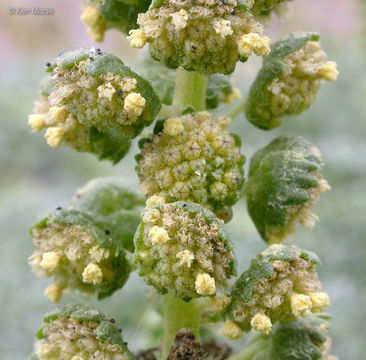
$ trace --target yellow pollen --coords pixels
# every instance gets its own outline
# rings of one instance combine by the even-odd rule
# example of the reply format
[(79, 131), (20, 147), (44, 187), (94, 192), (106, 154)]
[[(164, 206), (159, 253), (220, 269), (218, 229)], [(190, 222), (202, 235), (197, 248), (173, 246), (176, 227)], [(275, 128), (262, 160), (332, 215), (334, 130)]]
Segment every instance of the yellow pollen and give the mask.
[(309, 296), (301, 294), (292, 294), (290, 298), (290, 303), (292, 312), (295, 316), (299, 316), (305, 314), (310, 310), (312, 306), (312, 302)]
[(143, 30), (139, 29), (135, 30), (130, 30), (128, 39), (130, 42), (130, 46), (134, 48), (143, 48), (146, 43), (147, 43), (148, 39), (148, 37)]
[(47, 140), (48, 145), (52, 147), (56, 147), (60, 146), (64, 138), (65, 131), (64, 127), (52, 127), (48, 128), (45, 134), (45, 137)]
[(241, 56), (245, 57), (249, 57), (253, 52), (259, 56), (267, 56), (270, 52), (270, 39), (265, 36), (261, 36), (256, 33), (250, 33), (240, 36), (237, 42), (238, 46), (238, 50)]
[(232, 30), (230, 21), (221, 19), (221, 20), (216, 21), (213, 26), (214, 26), (215, 32), (221, 36), (223, 38), (224, 38), (229, 35), (231, 35), (233, 34), (233, 30)]
[(113, 96), (116, 91), (116, 89), (109, 83), (105, 83), (107, 84), (100, 85), (98, 88), (98, 97), (101, 98), (105, 98), (111, 101)]
[(322, 311), (327, 307), (330, 305), (329, 295), (323, 292), (316, 292), (310, 294), (310, 298), (312, 305), (312, 311), (319, 312), (317, 311)]
[(167, 120), (166, 120), (164, 124), (164, 133), (170, 136), (174, 137), (179, 135), (184, 132), (184, 127), (182, 121), (178, 118), (171, 118)]
[(61, 258), (61, 256), (59, 253), (53, 252), (45, 252), (42, 256), (42, 260), (40, 263), (41, 268), (45, 269), (43, 270), (51, 271), (55, 269), (58, 265)]
[(226, 321), (222, 330), (223, 335), (229, 339), (232, 340), (236, 340), (241, 338), (242, 336), (242, 331), (239, 325), (234, 321), (230, 320), (226, 320)]
[(155, 245), (162, 244), (170, 240), (168, 233), (164, 228), (156, 226), (153, 226), (150, 230), (148, 236), (150, 238), (152, 245)]
[(61, 298), (63, 290), (63, 285), (62, 287), (59, 283), (55, 282), (46, 288), (45, 293), (48, 299), (55, 303), (59, 302), (59, 301)]
[(145, 98), (143, 97), (138, 93), (133, 92), (128, 95), (124, 100), (124, 108), (132, 118), (137, 117), (141, 115), (145, 106), (146, 102)]
[(146, 200), (146, 207), (148, 208), (152, 207), (156, 205), (160, 205), (165, 203), (165, 198), (163, 196), (159, 195), (154, 195), (150, 197)]
[(176, 256), (179, 260), (180, 259), (179, 265), (183, 265), (185, 264), (189, 269), (191, 266), (191, 264), (194, 259), (194, 256), (191, 251), (190, 251), (186, 249), (177, 253)]
[(328, 61), (322, 65), (318, 71), (318, 75), (319, 75), (324, 79), (327, 81), (328, 81), (332, 82), (337, 80), (339, 73), (336, 62), (332, 61)]
[(251, 320), (251, 324), (252, 328), (259, 332), (266, 333), (264, 334), (268, 334), (270, 333), (272, 328), (272, 324), (270, 318), (267, 316), (261, 313), (256, 313)]
[(206, 295), (204, 296), (212, 295), (216, 292), (215, 279), (208, 274), (206, 273), (202, 273), (197, 275), (195, 282), (195, 288), (197, 293), (201, 295)]
[(38, 131), (42, 130), (45, 126), (46, 122), (44, 116), (45, 115), (37, 114), (32, 114), (28, 116), (28, 123), (32, 128), (34, 131)]
[(103, 273), (100, 267), (97, 265), (93, 263), (89, 263), (84, 269), (83, 274), (82, 272), (83, 282), (91, 284), (96, 285), (101, 283), (103, 279)]
[(97, 25), (100, 18), (100, 14), (97, 6), (91, 5), (89, 6), (87, 6), (83, 11), (80, 17), (80, 20), (84, 23), (89, 26)]
[(172, 19), (172, 22), (175, 27), (176, 30), (181, 30), (185, 28), (187, 24), (188, 18), (188, 13), (183, 9), (182, 9), (178, 12), (174, 13), (170, 15)]
[(60, 106), (62, 107), (56, 106), (52, 106), (49, 110), (50, 118), (51, 116), (52, 120), (58, 123), (60, 122), (64, 122), (66, 119), (68, 115), (68, 112), (66, 106)]
[(220, 296), (212, 299), (211, 309), (215, 312), (220, 312), (224, 311), (231, 302), (231, 298), (227, 296)]

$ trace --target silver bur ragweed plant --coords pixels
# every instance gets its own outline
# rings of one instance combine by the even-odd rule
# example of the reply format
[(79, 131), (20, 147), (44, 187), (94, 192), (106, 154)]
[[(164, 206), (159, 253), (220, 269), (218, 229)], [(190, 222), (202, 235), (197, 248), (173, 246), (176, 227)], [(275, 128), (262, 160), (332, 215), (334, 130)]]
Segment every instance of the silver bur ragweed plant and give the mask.
[[(100, 300), (113, 294), (124, 286), (131, 272), (136, 271), (148, 286), (160, 296), (163, 321), (158, 332), (163, 338), (150, 349), (130, 352), (113, 319), (88, 306), (75, 304), (63, 305), (44, 318), (44, 326), (38, 333), (32, 358), (40, 360), (87, 360), (91, 359), (124, 360), (204, 360), (331, 360), (328, 316), (323, 313), (330, 303), (316, 272), (321, 260), (313, 253), (288, 243), (296, 239), (297, 223), (312, 229), (317, 219), (312, 209), (322, 193), (331, 188), (320, 172), (323, 164), (317, 147), (299, 136), (280, 136), (253, 154), (245, 181), (241, 136), (229, 131), (230, 122), (240, 115), (260, 129), (269, 130), (280, 125), (284, 117), (300, 114), (314, 102), (322, 80), (335, 81), (338, 74), (335, 62), (326, 61), (326, 55), (320, 46), (318, 34), (298, 32), (270, 44), (270, 39), (263, 35), (263, 20), (269, 21), (273, 13), (281, 14), (290, 1), (283, 0), (143, 0), (84, 0), (81, 17), (94, 41), (102, 41), (106, 30), (113, 28), (123, 33), (134, 48), (149, 47), (151, 58), (136, 62), (138, 74), (117, 58), (98, 49), (80, 49), (63, 53), (46, 64), (47, 77), (40, 84), (40, 94), (28, 122), (34, 131), (44, 130), (48, 145), (55, 148), (63, 144), (81, 152), (88, 152), (116, 164), (127, 154), (134, 138), (139, 136), (135, 170), (139, 181), (139, 193), (120, 178), (99, 178), (92, 180), (76, 191), (67, 208), (56, 208), (45, 215), (29, 230), (35, 247), (29, 263), (36, 275), (54, 278), (44, 294), (51, 300), (58, 303), (64, 291), (73, 291), (87, 299), (94, 295)], [(236, 279), (235, 243), (226, 227), (233, 214), (232, 205), (245, 202), (251, 218), (267, 248), (253, 258), (247, 270)], [(262, 66), (247, 96), (242, 98), (229, 77), (239, 61), (243, 63), (253, 54), (264, 57)], [(244, 333), (254, 332), (234, 356), (228, 345), (218, 344), (211, 338), (216, 327), (230, 340), (240, 339)], [(209, 342), (201, 343), (201, 329)], [(241, 229), (241, 241), (245, 241), (245, 229)]]

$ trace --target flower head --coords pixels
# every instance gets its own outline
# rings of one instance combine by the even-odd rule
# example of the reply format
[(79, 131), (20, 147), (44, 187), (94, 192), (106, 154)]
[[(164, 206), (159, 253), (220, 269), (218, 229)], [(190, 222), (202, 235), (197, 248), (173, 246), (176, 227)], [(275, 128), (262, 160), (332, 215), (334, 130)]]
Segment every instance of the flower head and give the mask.
[(97, 310), (90, 307), (77, 304), (68, 304), (57, 309), (47, 314), (44, 319), (44, 325), (41, 330), (37, 333), (37, 340), (34, 347), (34, 354), (38, 360), (70, 359), (74, 360), (87, 359), (91, 358), (99, 360), (105, 359), (118, 360), (129, 360), (134, 359), (124, 342), (120, 333), (120, 329), (115, 325), (113, 320)]
[(321, 287), (315, 268), (320, 262), (315, 254), (296, 247), (274, 244), (253, 259), (248, 270), (241, 275), (234, 285), (231, 294), (231, 302), (225, 312), (231, 328), (235, 325), (245, 331), (252, 329), (267, 334), (271, 332), (272, 326), (276, 321), (289, 321), (299, 316), (308, 315), (312, 312), (322, 312), (329, 304), (328, 296), (320, 291)]
[(292, 0), (249, 0), (248, 3), (251, 12), (255, 17), (255, 18), (260, 20), (264, 20), (270, 16), (274, 12), (280, 16), (287, 11), (287, 3)]
[(136, 233), (135, 240), (135, 261), (140, 270), (140, 274), (148, 284), (152, 285), (163, 293), (167, 292), (182, 299), (188, 299), (203, 296), (211, 296), (223, 292), (231, 276), (235, 274), (234, 256), (223, 223), (214, 214), (207, 209), (197, 204), (180, 202), (168, 204), (161, 204), (146, 209), (142, 216), (142, 221)]
[(129, 137), (134, 137), (146, 126), (150, 124), (159, 111), (160, 103), (149, 83), (130, 70), (117, 58), (111, 55), (103, 53), (99, 50), (81, 49), (65, 53), (56, 58), (53, 63), (48, 63), (47, 71), (51, 73), (47, 81), (48, 85), (45, 89), (41, 89), (41, 99), (35, 103), (34, 114), (29, 115), (29, 123), (36, 132), (47, 128), (46, 136), (48, 144), (53, 147), (57, 147), (63, 143), (67, 144), (79, 151), (86, 151), (98, 154), (102, 158), (110, 158), (115, 162), (119, 161), (128, 151), (130, 144)]
[(246, 188), (248, 210), (262, 238), (268, 243), (278, 243), (292, 234), (295, 230), (295, 226), (299, 223), (309, 229), (313, 229), (318, 217), (311, 211), (320, 194), (331, 188), (320, 172), (322, 164), (319, 150), (303, 138), (289, 136), (277, 138), (254, 155), (251, 161), (248, 180)]
[[(253, 53), (260, 56), (266, 56), (270, 52), (269, 39), (262, 35), (263, 29), (248, 10), (238, 5), (237, 0), (229, 0), (224, 3), (207, 0), (194, 1), (190, 0), (180, 1), (174, 0), (154, 1), (147, 12), (139, 14), (137, 22), (141, 27), (137, 30), (131, 30), (130, 35), (131, 46), (140, 48), (149, 43), (151, 55), (156, 59), (165, 63), (168, 67), (175, 68), (181, 66), (188, 70), (194, 70), (207, 75), (218, 73), (228, 74), (234, 71), (237, 61), (245, 61)], [(249, 35), (255, 35), (250, 46), (246, 46), (243, 52), (243, 37)]]
[(140, 188), (144, 195), (148, 196), (159, 195), (163, 196), (167, 202), (181, 201), (190, 201), (201, 204), (217, 212), (225, 206), (233, 205), (238, 199), (243, 182), (243, 170), (244, 158), (240, 153), (240, 144), (236, 142), (236, 138), (225, 129), (229, 122), (220, 119), (214, 120), (208, 112), (199, 112), (170, 118), (165, 121), (160, 132), (156, 127), (155, 134), (143, 142), (140, 158), (138, 164), (138, 172), (140, 180)]
[(298, 32), (292, 34), (288, 37), (273, 44), (271, 48), (271, 54), (265, 58), (262, 68), (252, 86), (246, 108), (246, 113), (248, 120), (258, 127), (266, 130), (271, 129), (280, 125), (284, 116), (299, 114), (311, 106), (315, 99), (322, 80), (335, 81), (338, 75), (336, 63), (331, 61), (326, 62), (326, 54), (321, 48), (319, 42), (319, 35), (315, 33), (308, 33)]
[(104, 228), (102, 223), (94, 221), (89, 215), (81, 213), (75, 210), (68, 210), (56, 209), (47, 216), (30, 230), (34, 242), (35, 250), (33, 254), (29, 259), (29, 263), (36, 274), (40, 276), (54, 277), (54, 283), (47, 288), (46, 294), (52, 301), (57, 302), (61, 297), (64, 289), (77, 290), (86, 294), (97, 294), (99, 299), (108, 296), (124, 285), (128, 278), (130, 270), (130, 266), (126, 258), (122, 245), (117, 241), (109, 236), (109, 230)]

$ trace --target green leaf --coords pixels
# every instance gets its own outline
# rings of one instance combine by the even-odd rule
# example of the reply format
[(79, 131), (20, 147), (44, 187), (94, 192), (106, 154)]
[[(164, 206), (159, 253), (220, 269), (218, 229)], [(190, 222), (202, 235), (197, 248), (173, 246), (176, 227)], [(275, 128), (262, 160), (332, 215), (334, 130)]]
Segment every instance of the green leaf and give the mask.
[(300, 206), (306, 203), (309, 199), (308, 189), (314, 188), (319, 185), (318, 179), (312, 173), (320, 168), (322, 164), (320, 157), (314, 153), (314, 146), (306, 140), (300, 137), (278, 137), (268, 145), (254, 154), (251, 160), (248, 179), (245, 191), (247, 195), (247, 203), (249, 213), (261, 236), (265, 241), (269, 241), (267, 230), (270, 228), (280, 228), (286, 226), (288, 210), (295, 206)]
[(130, 189), (122, 179), (116, 178), (108, 178), (98, 178), (91, 181), (77, 191), (72, 200), (72, 206), (76, 209), (90, 215), (99, 222), (103, 223), (111, 233), (111, 236), (127, 250), (132, 252), (134, 248), (133, 239), (136, 229), (140, 221), (140, 214), (144, 207), (145, 203), (145, 199), (141, 196)]

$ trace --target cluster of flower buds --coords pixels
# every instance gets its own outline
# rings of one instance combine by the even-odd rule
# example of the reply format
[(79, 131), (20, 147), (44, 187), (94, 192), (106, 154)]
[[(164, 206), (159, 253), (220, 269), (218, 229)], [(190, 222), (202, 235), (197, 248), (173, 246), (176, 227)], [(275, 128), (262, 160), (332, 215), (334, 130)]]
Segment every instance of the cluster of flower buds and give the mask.
[(34, 354), (33, 358), (37, 360), (54, 360), (59, 359), (82, 360), (86, 359), (105, 360), (135, 360), (122, 338), (121, 331), (116, 325), (114, 319), (110, 318), (96, 309), (90, 307), (77, 304), (70, 304), (61, 307), (47, 314), (44, 318), (44, 325), (37, 335), (38, 339), (35, 344)]
[(246, 114), (249, 121), (259, 128), (266, 130), (271, 129), (280, 125), (284, 116), (299, 114), (311, 106), (315, 99), (322, 80), (335, 81), (338, 75), (336, 63), (332, 61), (325, 62), (326, 54), (320, 47), (318, 34), (312, 33), (296, 32), (286, 38), (275, 43), (271, 47), (271, 54), (264, 59), (263, 66), (251, 88), (246, 108)]
[(151, 56), (164, 63), (169, 67), (174, 68), (181, 66), (188, 70), (193, 70), (208, 75), (215, 73), (229, 74), (233, 72), (238, 61), (246, 61), (253, 52), (259, 56), (267, 56), (270, 51), (269, 38), (262, 35), (263, 31), (262, 25), (256, 21), (245, 5), (240, 4), (235, 0), (218, 1), (212, 0), (201, 0), (197, 1), (189, 0), (180, 1), (174, 0), (155, 0), (146, 13), (139, 14), (137, 22), (140, 26), (139, 30), (130, 30), (130, 42), (132, 47), (141, 48), (149, 42)]
[(247, 203), (249, 213), (261, 236), (266, 242), (273, 243), (280, 242), (295, 231), (295, 224), (300, 223), (309, 230), (314, 227), (317, 217), (311, 210), (321, 193), (331, 188), (322, 176), (320, 170), (322, 163), (319, 150), (303, 138), (290, 136), (286, 137), (282, 136), (277, 138), (268, 145), (256, 152), (251, 161), (248, 179), (246, 186)]
[(151, 1), (149, 0), (84, 0), (82, 5), (83, 9), (80, 19), (86, 26), (88, 33), (94, 41), (101, 42), (104, 40), (104, 35), (106, 30), (111, 28), (116, 29), (126, 34), (132, 29), (137, 27), (137, 22), (136, 24), (138, 14), (147, 11)]
[(142, 198), (122, 186), (119, 180), (111, 178), (96, 179), (78, 191), (73, 200), (73, 207), (68, 209), (56, 208), (29, 230), (34, 240), (35, 251), (28, 260), (34, 272), (39, 276), (54, 277), (54, 283), (46, 289), (46, 294), (49, 299), (55, 302), (59, 301), (64, 290), (77, 290), (84, 294), (96, 294), (99, 299), (109, 296), (124, 285), (128, 278), (131, 268), (126, 256), (125, 249), (133, 252), (133, 238), (140, 219), (140, 211), (144, 202)]
[(29, 116), (29, 123), (34, 130), (38, 131), (47, 128), (45, 136), (49, 145), (56, 148), (63, 143), (67, 144), (79, 151), (96, 153), (102, 158), (109, 158), (115, 162), (119, 161), (129, 149), (130, 143), (129, 137), (135, 137), (146, 126), (150, 125), (160, 109), (160, 102), (149, 83), (125, 66), (122, 61), (112, 55), (104, 53), (97, 49), (81, 49), (62, 54), (51, 63), (47, 63), (47, 72), (51, 73), (42, 87), (40, 100), (36, 102), (34, 114)]
[(243, 166), (245, 159), (240, 153), (240, 139), (236, 136), (229, 133), (226, 129), (231, 119), (226, 118), (219, 118), (215, 121), (210, 114), (206, 112), (184, 114), (180, 117), (172, 117), (162, 122), (158, 122), (151, 137), (143, 140), (140, 144), (142, 148), (141, 153), (138, 157), (138, 173), (140, 180), (140, 189), (143, 194), (149, 197), (155, 195), (162, 196), (167, 202), (182, 201), (189, 201), (201, 204), (216, 212), (234, 204), (238, 200), (243, 182)]
[(231, 292), (231, 301), (225, 312), (227, 319), (222, 332), (229, 338), (233, 339), (240, 338), (243, 330), (248, 331), (252, 329), (269, 335), (275, 322), (288, 322), (300, 316), (308, 315), (312, 312), (322, 312), (329, 304), (328, 294), (321, 292), (321, 285), (318, 279), (315, 267), (320, 264), (318, 257), (313, 253), (298, 248), (294, 246), (289, 246), (274, 244), (269, 247), (252, 260), (249, 269), (240, 276), (234, 285)]
[(235, 275), (235, 266), (234, 255), (223, 222), (216, 217), (211, 211), (197, 204), (181, 202), (166, 204), (162, 202), (155, 204), (160, 200), (155, 198), (147, 201), (147, 207), (142, 216), (142, 221), (136, 232), (135, 241), (135, 261), (146, 283), (153, 286), (162, 293), (168, 293), (176, 297), (186, 300), (203, 296), (213, 296), (224, 293), (228, 280)]

